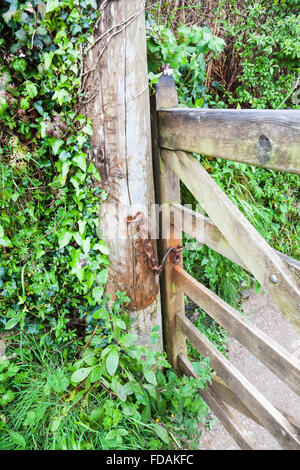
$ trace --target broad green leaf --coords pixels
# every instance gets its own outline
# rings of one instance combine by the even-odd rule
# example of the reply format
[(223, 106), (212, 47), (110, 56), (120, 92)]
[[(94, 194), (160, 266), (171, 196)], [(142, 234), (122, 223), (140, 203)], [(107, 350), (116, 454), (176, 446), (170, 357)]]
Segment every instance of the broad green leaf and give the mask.
[(104, 291), (102, 287), (95, 287), (92, 292), (92, 295), (95, 301), (99, 303), (102, 301), (102, 296)]
[(86, 367), (79, 369), (74, 372), (71, 377), (71, 381), (75, 383), (79, 383), (86, 379), (94, 368), (95, 367)]
[(32, 99), (33, 98), (36, 96), (37, 96), (38, 92), (37, 86), (32, 82), (31, 81), (27, 81), (23, 84), (25, 85), (26, 95), (30, 98)]
[(152, 370), (148, 369), (147, 368), (144, 372), (144, 375), (146, 379), (150, 384), (157, 385), (157, 382), (155, 374)]
[(59, 0), (47, 0), (46, 6), (45, 13), (49, 13), (53, 11), (60, 6), (60, 4)]
[(72, 233), (68, 232), (69, 231), (64, 231), (59, 234), (58, 239), (59, 247), (60, 249), (68, 245), (72, 238)]
[(115, 325), (117, 326), (121, 329), (126, 330), (126, 325), (124, 321), (120, 319), (115, 319), (117, 320), (114, 320)]
[(0, 237), (0, 246), (7, 247), (12, 247), (12, 244), (8, 237), (4, 236), (5, 237)]
[(57, 154), (60, 148), (64, 143), (64, 141), (60, 139), (55, 139), (55, 140), (51, 142), (51, 147), (54, 154), (55, 155)]
[(99, 250), (101, 253), (106, 254), (108, 255), (109, 253), (109, 249), (105, 243), (101, 240), (96, 244), (94, 245), (93, 249), (95, 250)]
[(86, 237), (88, 238), (82, 240), (81, 245), (82, 248), (85, 254), (89, 254), (88, 253), (90, 250), (90, 237)]
[(8, 330), (14, 328), (20, 321), (20, 317), (18, 316), (19, 317), (12, 318), (7, 322), (5, 326), (5, 330)]
[(164, 428), (160, 425), (157, 423), (156, 423), (152, 425), (152, 426), (157, 435), (161, 440), (167, 444), (169, 443), (169, 439), (168, 434), (165, 428)]
[(50, 53), (45, 53), (44, 55), (45, 69), (46, 71), (50, 69), (52, 61), (54, 56), (54, 52), (52, 51), (48, 52)]
[(97, 274), (97, 281), (101, 284), (105, 284), (107, 282), (108, 276), (108, 270), (106, 269), (104, 269), (100, 271), (101, 272)]
[(14, 431), (9, 431), (9, 435), (12, 442), (18, 445), (19, 447), (24, 448), (26, 447), (26, 443), (25, 439), (22, 434), (19, 433)]
[(82, 152), (78, 154), (73, 158), (73, 163), (74, 161), (85, 174), (87, 168), (86, 159), (86, 154)]
[(100, 380), (102, 375), (102, 368), (103, 367), (99, 366), (92, 371), (91, 376), (91, 383), (92, 383), (96, 382)]
[(117, 369), (119, 362), (119, 354), (117, 350), (115, 349), (109, 353), (109, 354), (106, 359), (106, 368), (108, 373), (112, 376), (114, 375)]

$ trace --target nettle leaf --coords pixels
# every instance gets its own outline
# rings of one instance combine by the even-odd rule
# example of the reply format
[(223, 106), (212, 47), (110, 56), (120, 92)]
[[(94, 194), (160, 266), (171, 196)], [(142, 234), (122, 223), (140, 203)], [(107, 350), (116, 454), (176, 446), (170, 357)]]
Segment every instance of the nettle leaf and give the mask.
[(12, 442), (19, 446), (19, 447), (24, 448), (26, 447), (26, 443), (25, 439), (22, 434), (19, 433), (14, 431), (9, 431), (9, 436)]
[(115, 349), (108, 354), (108, 355), (106, 359), (106, 368), (108, 373), (112, 376), (114, 375), (117, 369), (119, 362), (119, 354), (117, 350)]
[(79, 383), (86, 379), (94, 368), (96, 367), (94, 366), (92, 367), (87, 367), (81, 368), (77, 370), (73, 373), (71, 377), (71, 381), (75, 383)]
[(69, 380), (61, 369), (57, 369), (54, 374), (50, 375), (47, 382), (50, 388), (52, 388), (55, 392), (59, 393), (63, 393), (67, 388), (69, 385)]
[(157, 382), (155, 374), (151, 369), (147, 369), (145, 370), (144, 371), (144, 375), (146, 379), (150, 384), (157, 385)]

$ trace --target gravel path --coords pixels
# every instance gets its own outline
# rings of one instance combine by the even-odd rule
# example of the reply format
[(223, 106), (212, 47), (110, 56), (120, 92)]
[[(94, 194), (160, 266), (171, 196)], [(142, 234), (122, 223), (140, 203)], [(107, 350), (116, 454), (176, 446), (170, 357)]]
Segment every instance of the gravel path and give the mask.
[[(261, 392), (275, 405), (294, 417), (300, 422), (300, 398), (286, 386), (271, 372), (250, 353), (239, 344), (234, 338), (230, 337), (229, 342), (229, 357), (232, 362), (257, 388)], [(252, 293), (249, 298), (244, 301), (243, 310), (249, 317), (254, 324), (289, 351), (300, 358), (300, 337), (286, 319), (285, 319), (272, 300), (267, 294), (256, 294)], [(200, 444), (200, 448), (204, 450), (239, 450), (238, 446), (221, 424), (218, 422), (214, 427), (212, 431), (204, 431), (201, 438)], [(270, 450), (282, 449), (279, 445), (267, 431), (249, 419), (235, 411), (234, 412), (248, 432), (263, 449)]]

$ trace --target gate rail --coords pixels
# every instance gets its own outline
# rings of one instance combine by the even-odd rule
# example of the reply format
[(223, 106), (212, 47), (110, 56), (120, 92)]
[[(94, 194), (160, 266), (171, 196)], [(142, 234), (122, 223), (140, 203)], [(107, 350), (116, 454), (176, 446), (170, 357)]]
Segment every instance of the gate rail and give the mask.
[[(152, 98), (152, 134), (155, 182), (157, 201), (162, 207), (162, 217), (165, 223), (170, 223), (170, 234), (167, 239), (160, 237), (159, 254), (181, 245), (183, 218), (188, 215), (190, 223), (184, 225), (184, 231), (252, 273), (260, 283), (270, 294), (288, 320), (300, 331), (300, 295), (298, 279), (300, 271), (300, 263), (272, 249), (224, 193), (202, 166), (190, 152), (194, 152), (282, 171), (300, 174), (300, 111), (246, 110), (210, 110), (177, 108), (178, 102), (176, 88), (172, 77), (163, 75)], [(184, 293), (221, 325), (284, 382), (292, 390), (300, 396), (300, 361), (225, 302), (186, 272), (181, 263), (175, 265), (167, 258), (161, 282), (162, 306), (164, 315), (166, 348), (169, 360), (176, 370), (187, 375), (197, 377), (187, 356), (186, 341), (187, 338), (202, 356), (209, 356), (211, 364), (217, 375), (213, 374), (211, 385), (199, 392), (212, 410), (242, 449), (259, 449), (257, 444), (237, 420), (229, 407), (235, 408), (268, 430), (284, 449), (300, 449), (300, 424), (293, 418), (271, 404), (255, 387), (193, 324), (184, 314)], [(204, 216), (180, 205), (180, 180), (184, 183), (201, 205), (209, 217)], [(197, 232), (196, 220), (204, 223), (204, 230)]]

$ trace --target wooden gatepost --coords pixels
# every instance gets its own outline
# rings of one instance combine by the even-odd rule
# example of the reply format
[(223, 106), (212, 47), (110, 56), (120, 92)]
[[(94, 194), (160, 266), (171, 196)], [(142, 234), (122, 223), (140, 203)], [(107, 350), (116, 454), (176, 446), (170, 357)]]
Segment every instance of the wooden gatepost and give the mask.
[[(149, 269), (148, 260), (145, 255), (144, 244), (150, 230), (149, 218), (151, 206), (154, 202), (153, 172), (152, 167), (149, 93), (147, 65), (144, 0), (111, 0), (98, 2), (101, 13), (99, 23), (94, 34), (95, 45), (89, 48), (84, 69), (84, 88), (87, 95), (86, 114), (93, 119), (92, 153), (91, 157), (101, 176), (101, 187), (107, 189), (108, 199), (101, 204), (100, 223), (101, 236), (108, 244), (110, 251), (109, 281), (107, 291), (114, 297), (116, 291), (126, 291), (131, 300), (129, 307), (134, 322), (133, 327), (139, 335), (141, 343), (150, 344), (149, 334), (154, 326), (161, 325), (161, 316), (159, 290), (159, 277), (153, 270)], [(156, 240), (147, 240), (152, 242), (154, 256), (156, 256)], [(157, 347), (162, 349), (162, 341)]]

